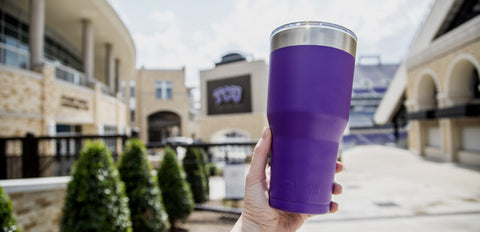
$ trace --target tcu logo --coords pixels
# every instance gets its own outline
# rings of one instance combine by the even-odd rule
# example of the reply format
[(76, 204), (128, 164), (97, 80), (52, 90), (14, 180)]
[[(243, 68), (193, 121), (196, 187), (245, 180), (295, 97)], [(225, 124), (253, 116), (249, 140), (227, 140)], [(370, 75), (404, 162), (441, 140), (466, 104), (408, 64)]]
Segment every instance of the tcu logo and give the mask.
[(213, 96), (215, 99), (215, 105), (219, 105), (232, 102), (233, 103), (237, 104), (241, 102), (242, 98), (242, 88), (241, 86), (233, 85), (228, 85), (220, 87), (214, 89), (213, 92)]

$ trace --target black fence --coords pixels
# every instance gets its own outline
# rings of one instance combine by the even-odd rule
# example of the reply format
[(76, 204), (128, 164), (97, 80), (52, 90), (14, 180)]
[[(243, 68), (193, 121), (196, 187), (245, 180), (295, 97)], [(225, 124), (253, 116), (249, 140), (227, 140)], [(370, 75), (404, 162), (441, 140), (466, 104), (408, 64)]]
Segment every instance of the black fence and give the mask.
[[(39, 136), (29, 133), (24, 137), (16, 137), (0, 138), (0, 179), (7, 179), (30, 178), (56, 176), (69, 176), (74, 162), (78, 159), (81, 149), (88, 140), (99, 140), (103, 141), (111, 152), (113, 159), (117, 160), (127, 140), (131, 137), (137, 137), (138, 133), (134, 132), (131, 136), (118, 134), (112, 135), (80, 135), (58, 136)], [(151, 155), (162, 154), (164, 147), (169, 146), (175, 149), (178, 147), (186, 148), (193, 147), (203, 148), (209, 152), (209, 162), (242, 163), (247, 162), (248, 156), (235, 156), (235, 153), (250, 153), (256, 142), (232, 142), (228, 143), (205, 143), (183, 144), (171, 144), (151, 143), (146, 145)]]
[(164, 148), (168, 146), (174, 149), (181, 147), (186, 149), (191, 148), (201, 148), (207, 151), (208, 157), (208, 162), (223, 162), (226, 164), (241, 163), (245, 163), (249, 162), (248, 158), (249, 159), (253, 149), (252, 149), (257, 143), (253, 141), (246, 141), (244, 142), (234, 142), (212, 143), (194, 143), (190, 144), (172, 143), (168, 143), (164, 144), (159, 142), (149, 143), (146, 145), (148, 150), (150, 154), (155, 156), (157, 150), (163, 151), (163, 147)]
[(74, 161), (78, 158), (81, 149), (87, 140), (99, 140), (104, 141), (111, 152), (114, 159), (117, 160), (119, 153), (124, 146), (126, 142), (130, 137), (126, 135), (82, 135), (60, 136), (36, 136), (33, 134), (29, 133), (24, 137), (18, 137), (0, 138), (0, 179), (6, 179), (29, 178), (55, 176), (69, 176)]

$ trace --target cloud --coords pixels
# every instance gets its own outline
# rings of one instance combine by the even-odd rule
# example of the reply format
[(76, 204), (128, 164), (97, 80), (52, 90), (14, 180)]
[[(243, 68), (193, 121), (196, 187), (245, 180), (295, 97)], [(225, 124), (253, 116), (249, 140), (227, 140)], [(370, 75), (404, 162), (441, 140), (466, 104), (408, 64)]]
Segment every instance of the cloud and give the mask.
[[(357, 34), (359, 41), (357, 55), (379, 54), (388, 60), (399, 62), (406, 50), (425, 12), (426, 7), (430, 4), (432, 0), (425, 1), (409, 0), (384, 1), (372, 0), (344, 0), (330, 1), (308, 0), (236, 0), (230, 12), (221, 17), (213, 17), (209, 22), (202, 18), (186, 17), (179, 18), (176, 12), (168, 9), (161, 11), (154, 11), (148, 15), (151, 21), (149, 30), (142, 32), (133, 32), (133, 36), (137, 50), (137, 65), (143, 65), (148, 68), (176, 68), (187, 67), (187, 82), (191, 85), (198, 84), (198, 70), (213, 67), (214, 63), (219, 61), (221, 56), (230, 51), (238, 51), (255, 58), (268, 61), (269, 53), (269, 37), (272, 30), (283, 24), (296, 21), (311, 20), (326, 21), (339, 24), (351, 29)], [(201, 10), (208, 11), (209, 7), (201, 3), (192, 3), (191, 7)], [(212, 10), (211, 14), (218, 13)], [(115, 6), (115, 0), (111, 0)]]

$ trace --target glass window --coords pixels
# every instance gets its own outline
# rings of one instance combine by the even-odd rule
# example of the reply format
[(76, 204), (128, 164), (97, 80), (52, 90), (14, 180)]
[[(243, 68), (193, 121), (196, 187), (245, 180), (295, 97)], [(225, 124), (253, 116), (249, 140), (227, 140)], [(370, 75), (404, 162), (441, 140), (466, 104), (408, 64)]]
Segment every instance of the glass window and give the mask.
[(130, 81), (130, 98), (135, 98), (135, 83), (134, 81)]
[(24, 23), (20, 21), (15, 17), (8, 13), (4, 13), (2, 9), (0, 9), (0, 51), (0, 62), (12, 66), (22, 68), (28, 68), (29, 55), (28, 53), (29, 49), (28, 44), (28, 26)]
[(166, 83), (166, 91), (167, 95), (166, 99), (172, 99), (172, 82), (168, 81)]
[(135, 110), (130, 110), (130, 116), (131, 122), (135, 122)]
[[(109, 139), (104, 139), (105, 144), (106, 144), (108, 149), (113, 153), (116, 153), (116, 139), (114, 138), (107, 138)], [(104, 128), (104, 135), (114, 135), (117, 133), (117, 129), (116, 126), (110, 125), (105, 125)]]
[(17, 53), (14, 52), (9, 50), (5, 50), (4, 52), (5, 56), (4, 58), (5, 64), (12, 66), (18, 66), (17, 57)]
[(172, 83), (171, 81), (156, 81), (155, 84), (155, 95), (157, 99), (172, 99), (173, 96)]
[(163, 81), (156, 81), (155, 84), (155, 95), (157, 99), (163, 99), (162, 93), (163, 87)]

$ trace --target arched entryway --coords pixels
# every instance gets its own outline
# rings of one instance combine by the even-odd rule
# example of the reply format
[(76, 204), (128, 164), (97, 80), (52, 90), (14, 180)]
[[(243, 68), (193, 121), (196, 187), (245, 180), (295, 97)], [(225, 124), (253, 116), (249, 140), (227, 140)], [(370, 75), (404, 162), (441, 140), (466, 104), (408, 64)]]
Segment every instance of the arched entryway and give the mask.
[(437, 96), (439, 92), (439, 88), (437, 79), (435, 74), (431, 72), (425, 72), (418, 80), (415, 87), (416, 91), (415, 92), (415, 100), (417, 103), (417, 110), (429, 110), (436, 109), (438, 106)]
[(457, 58), (458, 59), (451, 64), (445, 87), (447, 97), (449, 101), (449, 105), (451, 106), (469, 103), (469, 102), (476, 101), (480, 99), (480, 81), (479, 72), (480, 68), (475, 59), (469, 56), (465, 55)]
[(164, 139), (169, 137), (180, 136), (181, 134), (181, 117), (177, 114), (173, 112), (167, 111), (161, 111), (152, 114), (148, 116), (148, 142), (160, 142)]
[[(447, 105), (450, 109), (465, 108), (471, 107), (474, 109), (480, 105), (480, 62), (473, 56), (469, 54), (461, 54), (453, 60), (449, 66), (447, 73), (447, 78), (445, 85)], [(480, 136), (480, 118), (478, 114), (466, 114), (444, 119), (450, 122), (453, 152), (455, 161), (470, 163), (480, 163), (480, 145), (477, 140)], [(475, 112), (473, 109), (469, 112)]]
[(441, 91), (439, 83), (439, 78), (433, 70), (427, 69), (420, 74), (416, 80), (414, 88), (414, 102), (416, 103), (414, 109), (420, 116), (415, 123), (415, 132), (412, 136), (416, 136), (416, 141), (420, 154), (434, 158), (442, 158), (442, 138), (439, 121), (434, 116), (433, 111), (438, 109), (440, 105), (438, 99), (440, 95)]

